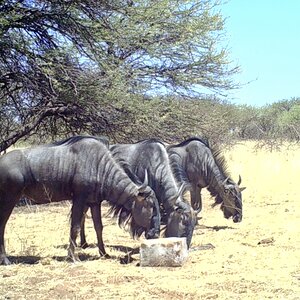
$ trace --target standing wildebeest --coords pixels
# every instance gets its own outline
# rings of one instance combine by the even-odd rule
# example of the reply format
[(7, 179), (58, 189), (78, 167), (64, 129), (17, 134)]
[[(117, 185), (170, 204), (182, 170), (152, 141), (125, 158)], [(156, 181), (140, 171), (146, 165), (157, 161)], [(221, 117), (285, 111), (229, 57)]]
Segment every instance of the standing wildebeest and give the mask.
[(102, 238), (102, 227), (99, 207), (102, 200), (108, 200), (119, 218), (119, 224), (129, 223), (132, 235), (141, 235), (144, 231), (149, 238), (155, 237), (159, 231), (159, 222), (153, 223), (153, 217), (159, 209), (158, 203), (154, 193), (148, 186), (143, 185), (139, 186), (132, 181), (114, 159), (109, 151), (106, 141), (100, 138), (76, 136), (57, 143), (20, 150), (15, 150), (4, 155), (0, 159), (0, 264), (9, 264), (4, 245), (4, 232), (7, 221), (15, 205), (22, 196), (29, 198), (40, 204), (65, 200), (72, 200), (71, 221), (69, 255), (75, 262), (76, 258), (74, 251), (85, 205), (90, 207), (97, 237), (99, 251), (100, 255), (104, 255), (105, 251)]
[(206, 187), (215, 198), (215, 204), (220, 204), (225, 218), (233, 217), (233, 222), (240, 222), (242, 219), (242, 196), (241, 192), (246, 188), (239, 187), (241, 181), (241, 177), (239, 177), (239, 181), (237, 185), (229, 176), (226, 170), (225, 161), (220, 151), (211, 149), (207, 142), (199, 138), (190, 138), (177, 145), (171, 145), (167, 146), (167, 149), (171, 163), (172, 169), (176, 177), (179, 182), (190, 184), (191, 198), (192, 207), (201, 211), (202, 207), (201, 189)]
[(195, 224), (196, 224), (196, 214), (190, 205), (182, 200), (183, 186), (179, 189), (175, 178), (172, 172), (167, 152), (163, 143), (155, 139), (149, 139), (133, 144), (117, 144), (110, 147), (113, 156), (117, 158), (131, 179), (135, 181), (137, 180), (144, 181), (145, 171), (147, 170), (149, 181), (149, 185), (155, 193), (164, 213), (166, 213), (167, 221), (167, 225), (165, 233), (165, 237), (186, 237), (188, 248), (190, 244)]

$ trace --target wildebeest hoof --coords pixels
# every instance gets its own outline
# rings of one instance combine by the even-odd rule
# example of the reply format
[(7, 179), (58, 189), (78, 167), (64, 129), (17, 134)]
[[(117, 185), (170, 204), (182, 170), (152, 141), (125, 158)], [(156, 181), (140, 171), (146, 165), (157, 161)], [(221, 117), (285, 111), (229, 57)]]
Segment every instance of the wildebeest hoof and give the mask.
[(79, 262), (80, 262), (79, 256), (76, 254), (70, 254), (69, 252), (68, 256), (68, 260), (69, 260), (74, 263)]
[(11, 265), (11, 263), (7, 257), (3, 257), (2, 259), (1, 257), (0, 264), (1, 265)]
[(80, 247), (83, 249), (87, 249), (90, 245), (89, 244), (85, 242), (86, 243), (83, 243)]
[(120, 263), (123, 264), (128, 264), (132, 262), (133, 262), (134, 259), (129, 255), (124, 256), (126, 257), (121, 257), (120, 259)]

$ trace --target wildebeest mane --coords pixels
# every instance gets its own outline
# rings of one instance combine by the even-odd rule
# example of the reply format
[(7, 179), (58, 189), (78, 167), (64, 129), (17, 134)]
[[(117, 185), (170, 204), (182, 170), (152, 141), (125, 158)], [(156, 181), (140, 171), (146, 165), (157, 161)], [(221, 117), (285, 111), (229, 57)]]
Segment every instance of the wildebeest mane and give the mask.
[(220, 170), (224, 176), (224, 177), (229, 178), (230, 176), (228, 169), (228, 166), (225, 158), (222, 152), (222, 150), (215, 146), (214, 147), (210, 147), (210, 149), (215, 160), (215, 162)]
[(51, 143), (45, 146), (51, 147), (55, 146), (72, 145), (84, 139), (93, 139), (101, 142), (106, 146), (108, 147), (109, 145), (109, 141), (107, 137), (101, 136), (93, 136), (85, 135), (87, 136), (81, 135), (77, 135), (79, 136), (74, 136), (58, 141)]
[[(214, 160), (214, 162), (217, 166), (224, 179), (229, 178), (230, 180), (230, 174), (228, 170), (228, 166), (225, 158), (223, 154), (221, 149), (215, 144), (213, 145), (207, 146), (211, 152)], [(215, 197), (215, 204), (220, 204), (224, 201), (223, 200), (219, 195), (214, 184), (212, 182), (212, 178), (209, 173), (208, 175), (209, 182), (208, 188), (207, 188), (210, 193), (212, 197)]]
[(209, 148), (210, 148), (209, 142), (207, 138), (201, 137), (191, 137), (183, 141), (178, 144), (173, 145), (169, 145), (168, 144), (167, 149), (169, 149), (177, 147), (181, 147), (185, 146), (191, 142), (194, 141), (198, 141), (202, 143)]
[(147, 139), (141, 140), (135, 143), (136, 144), (140, 144), (140, 143), (144, 144), (159, 143), (163, 145), (163, 146), (165, 145), (163, 141), (157, 138), (149, 138)]

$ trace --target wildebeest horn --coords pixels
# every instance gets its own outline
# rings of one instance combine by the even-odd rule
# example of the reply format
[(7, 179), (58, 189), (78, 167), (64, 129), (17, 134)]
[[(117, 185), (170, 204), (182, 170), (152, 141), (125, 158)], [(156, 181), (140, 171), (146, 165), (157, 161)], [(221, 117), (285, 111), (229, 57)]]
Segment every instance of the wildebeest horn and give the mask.
[(237, 185), (239, 186), (240, 185), (242, 180), (240, 175), (239, 174), (239, 179)]
[(228, 177), (223, 181), (223, 185), (225, 185), (229, 179), (229, 177)]
[(184, 195), (183, 194), (183, 193), (185, 189), (185, 185), (186, 184), (182, 183), (179, 189), (177, 194), (177, 198), (178, 198)]
[(145, 173), (144, 180), (143, 184), (138, 188), (141, 190), (145, 190), (148, 185), (148, 173), (146, 169), (145, 168)]
[(177, 208), (179, 209), (183, 209), (184, 212), (189, 212), (191, 211), (191, 207), (186, 203), (181, 201), (182, 202), (177, 203)]

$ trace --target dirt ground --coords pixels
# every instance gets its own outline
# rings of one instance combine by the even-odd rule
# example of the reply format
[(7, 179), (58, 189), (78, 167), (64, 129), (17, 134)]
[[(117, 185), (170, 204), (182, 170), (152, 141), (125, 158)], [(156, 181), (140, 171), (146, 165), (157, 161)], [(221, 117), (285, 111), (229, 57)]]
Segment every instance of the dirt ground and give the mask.
[[(237, 146), (226, 154), (229, 169), (235, 181), (240, 173), (242, 177), (242, 185), (248, 188), (243, 192), (244, 214), (242, 223), (235, 224), (230, 220), (226, 220), (218, 208), (211, 208), (212, 200), (204, 191), (204, 208), (193, 238), (188, 260), (183, 267), (175, 268), (156, 267), (158, 268), (139, 267), (139, 254), (133, 254), (133, 261), (126, 264), (128, 253), (133, 249), (137, 251), (141, 241), (134, 241), (108, 217), (104, 215), (104, 240), (111, 259), (99, 259), (96, 246), (80, 251), (82, 262), (74, 264), (66, 260), (69, 229), (70, 203), (55, 204), (15, 208), (6, 228), (6, 246), (9, 257), (15, 264), (8, 266), (0, 266), (0, 299), (181, 299), (300, 299), (300, 211), (299, 206), (300, 158), (300, 148), (284, 148), (279, 152), (253, 151), (253, 144), (247, 143)], [(87, 238), (90, 243), (95, 243), (96, 239), (91, 220), (87, 219)]]

